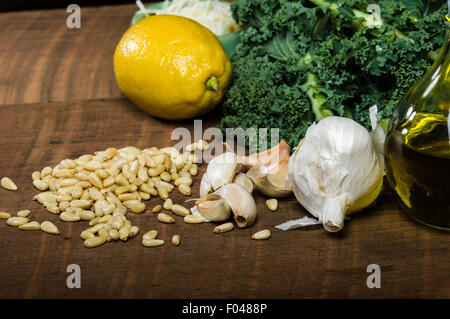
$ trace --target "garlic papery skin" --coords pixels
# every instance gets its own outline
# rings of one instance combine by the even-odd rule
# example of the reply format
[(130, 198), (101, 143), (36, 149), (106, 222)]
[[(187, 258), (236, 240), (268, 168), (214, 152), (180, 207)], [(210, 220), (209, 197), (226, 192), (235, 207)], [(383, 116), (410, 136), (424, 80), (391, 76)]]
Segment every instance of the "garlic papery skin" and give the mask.
[(227, 152), (218, 156), (211, 160), (203, 177), (202, 178), (200, 186), (200, 195), (201, 197), (205, 196), (208, 192), (214, 191), (226, 184), (232, 183), (233, 180), (236, 175), (242, 168), (242, 164), (235, 153), (231, 152)]
[(217, 190), (214, 194), (220, 195), (227, 203), (230, 207), (233, 214), (238, 227), (242, 228), (251, 226), (256, 220), (257, 212), (256, 204), (251, 194), (242, 186), (238, 184), (230, 183), (232, 184), (227, 184)]
[(286, 159), (289, 159), (290, 153), (290, 147), (285, 141), (281, 141), (280, 143), (270, 149), (263, 152), (252, 154), (248, 156), (241, 157), (241, 159), (246, 167), (246, 168), (250, 168), (256, 165), (266, 166), (270, 166), (275, 165), (281, 162)]
[(291, 194), (292, 190), (286, 187), (286, 179), (288, 172), (289, 157), (279, 163), (274, 164), (271, 166), (255, 165), (247, 172), (247, 176), (252, 180), (258, 190), (265, 195), (270, 197), (281, 198), (285, 197)]
[(240, 172), (235, 177), (233, 181), (233, 183), (238, 184), (242, 186), (251, 194), (253, 193), (253, 188), (254, 188), (252, 180), (244, 173)]
[(207, 195), (203, 198), (199, 200), (195, 204), (197, 210), (200, 214), (206, 218), (211, 221), (218, 222), (228, 220), (231, 214), (231, 210), (230, 207), (222, 196), (217, 194), (212, 193)]
[(369, 132), (363, 127), (351, 119), (334, 116), (330, 116), (309, 127), (305, 137), (291, 158), (289, 173), (289, 180), (292, 184), (294, 195), (302, 206), (310, 213), (321, 221), (326, 230), (332, 232), (338, 231), (343, 228), (345, 215), (362, 209), (370, 205), (377, 197), (381, 191), (383, 180), (383, 171), (377, 157)]

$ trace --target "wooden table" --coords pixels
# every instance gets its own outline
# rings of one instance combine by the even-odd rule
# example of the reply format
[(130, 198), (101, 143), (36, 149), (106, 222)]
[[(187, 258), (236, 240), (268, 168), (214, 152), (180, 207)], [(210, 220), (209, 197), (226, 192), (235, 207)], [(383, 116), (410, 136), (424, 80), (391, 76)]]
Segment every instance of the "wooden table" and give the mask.
[[(140, 236), (125, 243), (108, 243), (96, 249), (85, 249), (79, 235), (87, 223), (64, 223), (31, 200), (36, 191), (31, 184), (31, 173), (48, 165), (54, 166), (61, 160), (107, 148), (134, 145), (142, 148), (155, 145), (160, 147), (174, 144), (169, 133), (178, 126), (192, 127), (192, 121), (174, 123), (157, 120), (143, 113), (122, 95), (115, 82), (112, 65), (113, 52), (135, 9), (134, 5), (82, 8), (82, 27), (78, 30), (67, 29), (65, 22), (67, 14), (64, 10), (35, 11), (0, 14), (0, 175), (12, 177), (21, 188), (16, 193), (0, 189), (0, 210), (14, 212), (20, 209), (32, 209), (32, 218), (42, 221), (47, 219), (56, 223), (62, 232), (58, 237), (39, 232), (24, 232), (0, 222), (0, 298), (76, 298), (81, 297), (134, 298), (315, 298), (450, 297), (450, 261), (448, 253), (448, 234), (417, 225), (396, 208), (395, 200), (387, 190), (383, 193), (376, 206), (352, 218), (340, 234), (327, 234), (321, 227), (285, 232), (277, 230), (274, 226), (290, 219), (302, 217), (307, 213), (293, 198), (282, 200), (278, 212), (269, 212), (261, 195), (256, 196), (259, 214), (254, 227), (219, 235), (212, 234), (212, 224), (186, 225), (177, 217), (175, 225), (163, 225), (156, 222), (156, 216), (150, 213), (130, 217), (143, 231), (158, 228), (161, 238), (168, 240), (175, 233), (181, 234), (182, 242), (180, 248), (168, 244), (156, 249), (143, 248)], [(66, 285), (68, 264), (78, 264), (81, 268), (81, 289), (69, 289)], [(378, 264), (381, 268), (381, 289), (369, 289), (366, 285), (368, 264)], [(265, 228), (272, 230), (272, 238), (267, 241), (251, 241), (250, 234)], [(215, 114), (204, 118), (204, 128), (215, 125), (219, 117)], [(194, 194), (198, 194), (199, 176), (195, 181)], [(153, 198), (147, 205), (151, 207), (160, 201)], [(182, 196), (174, 196), (175, 201), (181, 201)]]

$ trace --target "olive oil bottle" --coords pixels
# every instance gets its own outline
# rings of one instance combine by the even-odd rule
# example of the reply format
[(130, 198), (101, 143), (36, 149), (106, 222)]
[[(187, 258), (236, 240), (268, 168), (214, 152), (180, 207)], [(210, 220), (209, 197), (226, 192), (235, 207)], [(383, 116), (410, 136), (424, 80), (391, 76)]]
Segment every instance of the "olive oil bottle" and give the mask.
[(446, 15), (445, 22), (446, 31), (443, 45), (438, 57), (432, 67), (416, 85), (412, 87), (398, 105), (389, 125), (385, 145), (385, 163), (387, 178), (390, 185), (399, 198), (402, 206), (410, 215), (414, 219), (429, 226), (443, 230), (450, 231), (450, 18)]

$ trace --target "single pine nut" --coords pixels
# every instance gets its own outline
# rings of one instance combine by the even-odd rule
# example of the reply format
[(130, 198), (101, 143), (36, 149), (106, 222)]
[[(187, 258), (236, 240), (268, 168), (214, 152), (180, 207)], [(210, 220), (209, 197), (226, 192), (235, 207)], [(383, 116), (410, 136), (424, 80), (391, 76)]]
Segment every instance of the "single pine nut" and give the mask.
[(108, 176), (108, 172), (107, 174), (106, 170), (102, 169), (98, 169), (100, 170), (96, 170), (95, 172), (98, 177), (102, 179), (106, 179)]
[(192, 185), (192, 179), (189, 177), (180, 177), (174, 182), (175, 186), (180, 186), (182, 184)]
[(89, 221), (95, 218), (95, 213), (89, 210), (84, 210), (79, 213), (79, 216), (81, 220)]
[(42, 204), (45, 202), (52, 202), (56, 204), (57, 200), (57, 196), (54, 194), (50, 192), (42, 192), (44, 193), (40, 193), (33, 197), (33, 199), (38, 201), (41, 205)]
[(52, 168), (47, 166), (48, 167), (44, 167), (41, 171), (41, 178), (45, 178), (44, 177), (52, 174), (53, 170)]
[(60, 214), (60, 219), (66, 222), (72, 222), (79, 221), (81, 217), (73, 213), (67, 211)]
[(161, 205), (156, 205), (152, 210), (151, 212), (155, 214), (155, 213), (159, 213), (161, 211), (162, 207)]
[(71, 202), (71, 207), (73, 207), (87, 209), (91, 206), (92, 202), (93, 201), (87, 200), (74, 200), (72, 201)]
[(117, 196), (122, 202), (137, 200), (138, 200), (138, 197), (133, 193), (124, 193)]
[(229, 222), (222, 224), (214, 228), (213, 232), (216, 233), (223, 233), (228, 232), (234, 229), (234, 227), (233, 223)]
[(37, 171), (36, 171), (32, 173), (32, 177), (31, 175), (33, 181), (38, 180), (42, 179), (41, 178), (41, 172)]
[(41, 230), (48, 233), (57, 235), (60, 233), (57, 227), (52, 222), (48, 221), (43, 221), (45, 222), (41, 223)]
[(10, 217), (7, 221), (7, 223), (8, 225), (16, 227), (27, 223), (29, 222), (29, 219), (25, 217)]
[(252, 235), (251, 238), (255, 240), (262, 240), (269, 239), (271, 235), (271, 234), (269, 230), (264, 230), (257, 232)]
[(20, 217), (28, 217), (30, 215), (31, 211), (29, 210), (21, 210), (17, 212), (16, 215)]
[(175, 221), (171, 216), (164, 213), (159, 213), (157, 217), (157, 219), (159, 222), (166, 223), (170, 224), (175, 222)]
[(18, 189), (16, 185), (11, 179), (7, 177), (3, 177), (0, 182), (0, 185), (5, 189), (14, 191)]
[(101, 169), (102, 169), (102, 163), (100, 161), (96, 160), (92, 160), (83, 165), (86, 170), (95, 171)]
[(87, 248), (92, 248), (97, 247), (105, 243), (106, 241), (106, 237), (102, 237), (98, 236), (99, 237), (94, 236), (93, 238), (89, 238), (84, 241), (84, 246)]
[(190, 214), (189, 210), (186, 208), (178, 204), (174, 204), (171, 209), (174, 213), (180, 216), (184, 217)]
[(111, 238), (111, 239), (115, 241), (119, 240), (120, 236), (118, 230), (114, 229), (110, 229), (112, 230), (109, 230), (108, 234)]
[(49, 203), (49, 206), (45, 205), (47, 203), (44, 203), (44, 206), (45, 206), (47, 211), (53, 214), (58, 214), (60, 213), (60, 209), (59, 208), (56, 204), (57, 203)]
[(79, 181), (77, 178), (67, 178), (69, 179), (65, 179), (61, 181), (60, 180), (59, 187), (68, 187), (76, 185)]
[(172, 177), (170, 173), (166, 171), (164, 171), (164, 172), (160, 174), (161, 179), (166, 182), (170, 182), (172, 179)]
[(167, 199), (166, 199), (163, 205), (163, 207), (165, 210), (169, 210), (169, 211), (171, 210), (173, 205), (173, 201), (169, 198)]
[(178, 191), (182, 194), (186, 196), (190, 196), (192, 193), (191, 187), (187, 184), (182, 184), (178, 186)]
[(93, 172), (89, 174), (88, 181), (94, 186), (100, 189), (104, 188), (101, 180), (98, 175), (94, 172)]
[(184, 222), (190, 224), (196, 224), (203, 223), (205, 222), (205, 218), (203, 216), (193, 215), (186, 215), (184, 218)]
[(60, 211), (60, 212), (64, 212), (65, 211), (72, 206), (70, 204), (68, 201), (63, 201), (61, 202), (60, 202), (58, 206)]
[(95, 201), (102, 200), (104, 200), (105, 199), (103, 195), (97, 188), (93, 187), (92, 187), (88, 189), (89, 193), (91, 199)]
[(154, 239), (157, 237), (158, 232), (156, 230), (152, 230), (148, 232), (143, 235), (143, 240), (147, 240)]
[(177, 246), (180, 245), (180, 237), (179, 235), (175, 235), (171, 238), (173, 239), (171, 240), (173, 245)]
[(120, 240), (125, 241), (127, 240), (130, 234), (130, 228), (128, 224), (126, 224), (121, 228), (119, 230), (119, 236)]
[(11, 216), (11, 214), (7, 212), (0, 212), (0, 219), (9, 219)]
[(130, 237), (133, 238), (139, 233), (139, 227), (135, 226), (131, 226), (130, 229)]
[(123, 227), (124, 223), (124, 221), (121, 217), (117, 216), (114, 216), (108, 221), (114, 229), (119, 230)]
[(88, 200), (90, 199), (90, 195), (88, 190), (86, 188), (82, 193), (81, 198), (80, 196), (80, 200)]
[(87, 230), (85, 230), (81, 232), (80, 237), (81, 239), (85, 240), (90, 238), (94, 238), (95, 237), (94, 233)]
[(196, 176), (198, 173), (198, 166), (195, 164), (193, 164), (189, 170), (189, 172), (192, 176)]
[(71, 202), (73, 199), (71, 195), (69, 194), (60, 194), (62, 195), (57, 195), (56, 200), (59, 202)]
[(266, 200), (266, 204), (269, 209), (269, 210), (274, 211), (276, 211), (278, 207), (278, 203), (277, 199), (273, 198), (274, 199), (270, 199)]
[(150, 194), (143, 192), (138, 192), (139, 195), (142, 200), (150, 200), (151, 197)]
[(158, 247), (164, 245), (164, 240), (155, 239), (151, 239), (145, 240), (144, 238), (143, 242), (143, 246), (148, 247)]
[(26, 231), (38, 230), (40, 229), (40, 225), (37, 221), (33, 221), (19, 226), (18, 228), (21, 230), (28, 230)]

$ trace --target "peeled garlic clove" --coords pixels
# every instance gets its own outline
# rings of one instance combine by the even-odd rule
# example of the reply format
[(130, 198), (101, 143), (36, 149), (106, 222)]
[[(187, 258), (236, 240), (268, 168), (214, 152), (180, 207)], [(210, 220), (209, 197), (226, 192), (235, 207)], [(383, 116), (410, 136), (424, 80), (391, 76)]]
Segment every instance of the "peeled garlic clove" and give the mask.
[(233, 183), (243, 186), (251, 195), (253, 191), (253, 183), (251, 179), (244, 173), (241, 172), (236, 175), (233, 181)]
[(251, 194), (241, 185), (232, 183), (233, 184), (227, 184), (217, 190), (214, 194), (220, 195), (226, 202), (230, 207), (234, 215), (234, 218), (239, 228), (249, 227), (255, 222), (257, 214), (257, 210), (255, 202)]
[(217, 222), (227, 220), (231, 214), (230, 207), (227, 203), (222, 196), (218, 195), (219, 194), (212, 193), (197, 201), (195, 204), (199, 213), (207, 219), (211, 221)]
[(202, 178), (200, 188), (202, 191), (201, 197), (208, 189), (214, 191), (227, 184), (232, 182), (235, 176), (242, 168), (242, 164), (239, 160), (237, 155), (232, 152), (226, 152), (212, 159), (208, 165), (207, 169), (205, 173), (206, 177)]

